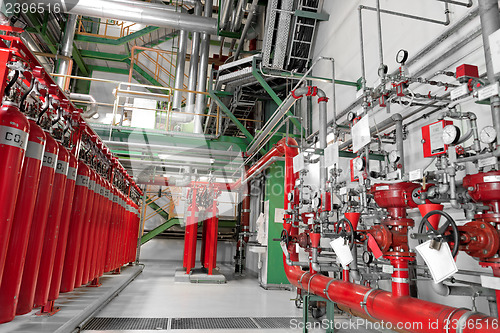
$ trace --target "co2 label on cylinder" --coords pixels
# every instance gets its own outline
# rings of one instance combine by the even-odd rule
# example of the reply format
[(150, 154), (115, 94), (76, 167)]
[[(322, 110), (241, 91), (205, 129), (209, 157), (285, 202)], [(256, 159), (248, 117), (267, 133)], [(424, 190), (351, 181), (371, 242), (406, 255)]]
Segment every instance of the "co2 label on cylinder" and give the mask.
[(6, 145), (26, 150), (26, 148), (28, 143), (27, 139), (28, 137), (28, 133), (18, 129), (12, 127), (4, 126), (0, 126), (0, 144)]

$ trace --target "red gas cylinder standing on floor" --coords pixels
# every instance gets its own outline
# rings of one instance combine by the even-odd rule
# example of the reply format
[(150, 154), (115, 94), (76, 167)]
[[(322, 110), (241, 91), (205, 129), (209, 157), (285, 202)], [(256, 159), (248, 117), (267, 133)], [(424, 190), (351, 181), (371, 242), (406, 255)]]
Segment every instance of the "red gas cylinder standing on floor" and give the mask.
[(115, 226), (117, 219), (116, 220), (117, 212), (117, 205), (118, 197), (117, 195), (118, 191), (113, 184), (111, 191), (110, 197), (111, 201), (111, 209), (109, 221), (107, 242), (105, 260), (105, 265), (104, 272), (108, 272), (112, 270), (112, 264), (111, 259), (114, 246), (114, 241), (116, 240), (115, 233), (116, 229)]
[(50, 201), (52, 194), (55, 169), (57, 163), (59, 148), (58, 142), (52, 138), (50, 134), (46, 132), (46, 144), (42, 164), (40, 179), (34, 211), (23, 273), (16, 314), (19, 315), (25, 314), (31, 311), (34, 305), (34, 297), (41, 257), (44, 236), (46, 227)]
[(47, 301), (53, 271), (55, 254), (56, 251), (63, 206), (66, 202), (64, 197), (67, 180), (67, 175), (69, 167), (69, 153), (63, 145), (59, 143), (59, 151), (54, 180), (54, 184), (50, 203), (47, 226), (46, 228), (42, 252), (41, 261), (35, 292), (34, 303), (36, 307), (45, 305)]
[(77, 177), (78, 163), (76, 157), (72, 154), (70, 154), (69, 166), (64, 197), (65, 201), (62, 212), (61, 220), (57, 242), (57, 246), (54, 258), (54, 264), (50, 286), (49, 290), (48, 301), (55, 301), (59, 296), (59, 291), (61, 283), (63, 267), (66, 250), (70, 220), (73, 205), (73, 201), (75, 190), (75, 185)]
[(101, 225), (98, 246), (96, 264), (96, 270), (94, 275), (94, 279), (100, 276), (104, 273), (104, 267), (106, 256), (108, 237), (109, 226), (109, 222), (111, 211), (111, 207), (112, 199), (110, 199), (111, 193), (111, 189), (110, 184), (106, 179), (104, 182), (103, 207)]
[(102, 177), (99, 175), (97, 175), (96, 180), (95, 197), (95, 201), (93, 210), (89, 232), (88, 243), (88, 247), (87, 252), (85, 258), (85, 262), (83, 272), (82, 284), (85, 284), (89, 282), (91, 278), (90, 275), (95, 261), (94, 261), (96, 242), (96, 238), (99, 221), (100, 217), (102, 213), (101, 209), (102, 199)]
[(30, 131), (26, 153), (24, 160), (23, 169), (13, 221), (5, 266), (6, 273), (0, 282), (0, 323), (8, 322), (14, 319), (17, 305), (18, 296), (22, 275), (34, 209), (39, 182), (46, 137), (44, 132), (34, 121), (30, 120)]
[(19, 110), (15, 104), (8, 102), (4, 102), (0, 109), (0, 190), (0, 224), (0, 282), (2, 278), (9, 239), (21, 176), (24, 157), (28, 140), (29, 124), (27, 119)]
[(67, 245), (64, 261), (62, 279), (60, 288), (60, 292), (71, 292), (74, 288), (79, 251), (81, 243), (81, 237), (86, 209), (88, 193), (89, 192), (88, 188), (90, 180), (90, 170), (86, 164), (82, 161), (79, 161), (77, 178), (75, 186), (75, 190), (68, 234)]
[(89, 189), (85, 215), (83, 223), (82, 231), (80, 235), (81, 239), (81, 244), (78, 253), (77, 269), (75, 279), (74, 287), (77, 288), (81, 286), (82, 284), (83, 271), (85, 263), (85, 258), (86, 258), (89, 239), (88, 239), (91, 221), (93, 213), (94, 205), (96, 201), (96, 195), (95, 191), (96, 185), (96, 175), (95, 171), (91, 169), (90, 172), (91, 176), (90, 177)]

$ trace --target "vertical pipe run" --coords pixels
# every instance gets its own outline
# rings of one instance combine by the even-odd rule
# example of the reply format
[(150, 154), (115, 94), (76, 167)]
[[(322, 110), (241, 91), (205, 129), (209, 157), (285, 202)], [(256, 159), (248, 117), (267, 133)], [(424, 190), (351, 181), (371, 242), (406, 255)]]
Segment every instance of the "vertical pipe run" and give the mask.
[[(488, 81), (492, 84), (497, 81), (497, 77), (493, 65), (490, 46), (489, 37), (492, 33), (500, 29), (500, 20), (499, 9), (497, 0), (478, 0), (479, 8), (479, 12), (481, 24), (483, 41), (484, 50)], [(494, 96), (490, 98), (492, 114), (493, 124), (498, 133), (500, 131), (500, 97)]]
[(174, 86), (175, 90), (172, 104), (172, 109), (175, 111), (180, 111), (181, 107), (182, 99), (182, 91), (179, 91), (179, 89), (183, 89), (185, 69), (188, 32), (185, 30), (181, 30), (180, 33), (176, 64), (176, 70)]
[[(395, 121), (396, 125), (396, 148), (400, 158), (399, 163), (401, 166), (401, 173), (403, 177), (405, 172), (404, 165), (405, 167), (404, 158), (404, 143), (403, 126), (402, 121), (403, 123), (403, 117), (398, 113), (390, 117)], [(368, 158), (367, 156), (367, 160), (368, 162)]]
[(383, 53), (382, 30), (381, 16), (380, 7), (380, 0), (377, 0), (376, 3), (377, 14), (378, 32), (379, 51), (379, 55), (380, 67), (381, 68), (384, 66)]
[[(210, 47), (210, 35), (207, 33), (203, 33), (201, 42), (200, 55), (200, 61), (198, 75), (199, 73), (196, 91), (201, 92), (206, 92), (207, 88), (207, 78), (209, 57)], [(202, 120), (202, 116), (199, 115), (205, 113), (206, 100), (206, 96), (203, 94), (198, 94), (196, 99), (195, 112), (196, 114), (194, 120), (194, 133), (200, 134), (203, 133)], [(213, 9), (213, 0), (205, 0), (205, 6), (204, 17), (211, 17)]]
[(362, 12), (362, 8), (361, 5), (358, 9), (359, 26), (360, 50), (361, 70), (361, 80), (363, 92), (365, 90), (366, 86), (366, 72), (365, 65), (364, 48), (363, 33)]
[(244, 41), (249, 30), (254, 16), (257, 11), (258, 0), (253, 0), (252, 3), (249, 14), (239, 41), (237, 50), (236, 51), (234, 55), (234, 59), (232, 60), (236, 61), (238, 58), (243, 48), (244, 42)]
[[(62, 42), (62, 48), (60, 54), (66, 57), (72, 57), (73, 48), (74, 36), (76, 28), (77, 19), (77, 15), (70, 14), (67, 21), (64, 36)], [(71, 61), (67, 59), (61, 59), (57, 73), (61, 75), (67, 75)], [(66, 85), (66, 80), (70, 79), (63, 76), (58, 76), (56, 82), (62, 90)]]
[(396, 297), (408, 296), (410, 295), (409, 274), (409, 268), (407, 259), (394, 259), (390, 261), (394, 268), (394, 271), (392, 275), (392, 295)]
[[(192, 91), (196, 91), (196, 85), (197, 81), (199, 60), (200, 46), (200, 32), (194, 32), (192, 36), (192, 43), (190, 61), (190, 65), (188, 83), (188, 90)], [(195, 107), (195, 102), (196, 94), (193, 92), (188, 92), (186, 104), (189, 113), (194, 113)], [(195, 10), (194, 15), (201, 16), (202, 6), (200, 1), (197, 1), (195, 5)]]

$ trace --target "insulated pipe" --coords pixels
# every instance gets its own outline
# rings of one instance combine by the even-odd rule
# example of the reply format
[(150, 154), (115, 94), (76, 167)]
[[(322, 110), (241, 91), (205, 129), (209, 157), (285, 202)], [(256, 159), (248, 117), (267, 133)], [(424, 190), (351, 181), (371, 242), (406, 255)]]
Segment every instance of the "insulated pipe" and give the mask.
[[(304, 95), (309, 96), (318, 96), (319, 110), (319, 122), (320, 126), (319, 131), (319, 140), (320, 146), (318, 147), (322, 150), (326, 149), (327, 145), (328, 124), (327, 117), (327, 105), (328, 99), (324, 91), (316, 87), (309, 86), (301, 88), (292, 91), (292, 96), (296, 99), (301, 99)], [(322, 196), (326, 192), (327, 174), (327, 168), (325, 165), (324, 156), (320, 156), (320, 188)]]
[(219, 27), (223, 31), (226, 27), (228, 23), (230, 8), (233, 2), (233, 0), (222, 0), (223, 2), (222, 7), (220, 20)]
[[(77, 19), (77, 15), (72, 14), (68, 16), (68, 21), (66, 22), (66, 26), (65, 31), (61, 45), (62, 47), (60, 54), (66, 58), (61, 58), (58, 69), (57, 74), (62, 75), (67, 75), (70, 68), (69, 67), (72, 62), (67, 57), (72, 57), (74, 38), (76, 27)], [(64, 76), (57, 76), (56, 82), (61, 89), (65, 89), (66, 85), (66, 80), (70, 80)]]
[[(209, 61), (210, 43), (210, 33), (204, 33), (202, 36), (200, 51), (200, 61), (198, 74), (197, 91), (200, 92), (207, 92), (207, 77)], [(205, 113), (206, 103), (206, 94), (198, 94), (196, 99), (195, 110), (196, 114), (194, 118), (194, 133), (200, 134), (203, 133), (202, 118), (203, 117), (199, 115)], [(204, 17), (211, 17), (213, 9), (213, 0), (206, 0), (205, 2)]]
[(81, 114), (83, 118), (90, 118), (94, 116), (97, 112), (98, 107), (97, 102), (93, 96), (88, 94), (70, 93), (70, 99), (77, 101), (84, 101), (89, 103), (90, 107), (87, 111)]
[(246, 4), (248, 0), (238, 0), (235, 10), (234, 17), (233, 21), (231, 25), (231, 30), (232, 32), (236, 32), (240, 30), (244, 13), (244, 7)]
[[(97, 17), (105, 19), (112, 19), (137, 23), (151, 26), (171, 28), (175, 30), (183, 30), (213, 34), (217, 34), (217, 19), (209, 17), (197, 17), (193, 15), (185, 13), (177, 12), (178, 8), (174, 6), (167, 6), (132, 0), (93, 0), (77, 1), (63, 0), (63, 7), (66, 13), (91, 17)], [(47, 0), (43, 2), (45, 5), (60, 6), (62, 0)], [(28, 3), (38, 3), (38, 0), (27, 0)]]
[(252, 3), (246, 22), (239, 41), (237, 50), (236, 51), (234, 55), (234, 59), (233, 59), (235, 62), (238, 58), (243, 48), (244, 42), (247, 34), (249, 30), (254, 16), (257, 11), (258, 1), (259, 0), (253, 0)]
[[(489, 36), (496, 31), (500, 29), (500, 19), (498, 1), (496, 0), (478, 0), (479, 9), (479, 13), (481, 24), (484, 50), (488, 80), (491, 85), (497, 82), (497, 78), (493, 64)], [(500, 133), (500, 97), (496, 95), (490, 98), (493, 123), (497, 133)]]
[[(187, 89), (191, 91), (195, 91), (196, 87), (198, 72), (199, 61), (200, 45), (200, 32), (194, 32), (192, 38), (190, 64), (188, 83)], [(195, 102), (196, 94), (193, 92), (188, 92), (186, 104), (189, 113), (194, 113), (195, 107)], [(201, 2), (197, 0), (195, 8), (194, 14), (199, 17), (201, 16), (202, 8)], [(191, 120), (195, 115), (190, 115)]]
[(182, 91), (184, 83), (185, 68), (187, 47), (188, 31), (186, 30), (181, 30), (179, 36), (178, 49), (176, 63), (176, 69), (174, 87), (175, 89), (172, 104), (172, 111), (181, 111), (182, 97)]

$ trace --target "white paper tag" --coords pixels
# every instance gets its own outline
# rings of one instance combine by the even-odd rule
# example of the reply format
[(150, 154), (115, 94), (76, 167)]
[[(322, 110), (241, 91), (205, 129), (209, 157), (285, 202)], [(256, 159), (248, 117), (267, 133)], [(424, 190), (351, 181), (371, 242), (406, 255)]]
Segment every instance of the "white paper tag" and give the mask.
[(279, 208), (275, 208), (275, 223), (284, 223), (284, 219), (285, 209)]
[(401, 169), (397, 169), (396, 171), (391, 172), (387, 174), (387, 179), (391, 180), (400, 179)]
[(479, 160), (478, 161), (478, 166), (481, 167), (489, 166), (494, 165), (497, 163), (497, 157), (493, 156), (491, 157)]
[(304, 169), (305, 169), (304, 154), (305, 153), (300, 153), (293, 158), (293, 167), (294, 173), (298, 172)]
[(464, 84), (454, 89), (450, 92), (450, 96), (452, 100), (453, 100), (457, 99), (461, 97), (469, 94), (469, 92), (467, 84)]
[(423, 174), (422, 169), (417, 169), (409, 172), (409, 181), (413, 181), (422, 179), (423, 178)]
[(365, 146), (371, 142), (370, 128), (369, 123), (369, 116), (367, 115), (362, 118), (352, 127), (351, 132), (352, 139), (353, 143), (353, 152), (355, 153)]
[(492, 58), (493, 67), (495, 72), (496, 73), (500, 72), (500, 29), (493, 33), (489, 36), (490, 50)]
[(339, 193), (340, 195), (344, 195), (347, 194), (347, 188), (345, 187), (343, 187), (339, 189)]
[(431, 239), (421, 244), (416, 247), (417, 252), (420, 254), (428, 266), (432, 276), (435, 283), (439, 283), (450, 277), (458, 271), (456, 263), (453, 257), (450, 249), (448, 243), (443, 243), (439, 251), (430, 247)]
[(335, 142), (327, 147), (324, 152), (324, 156), (325, 166), (328, 167), (339, 163), (339, 147), (337, 142)]
[(478, 100), (484, 100), (494, 96), (498, 96), (499, 94), (499, 83), (497, 82), (493, 84), (492, 84), (482, 88), (483, 89), (478, 90)]
[(383, 265), (382, 268), (383, 273), (393, 274), (394, 272), (394, 267), (391, 265)]
[(334, 251), (337, 256), (337, 257), (341, 264), (345, 267), (349, 265), (353, 260), (353, 257), (350, 249), (348, 245), (347, 246), (345, 240), (342, 236), (330, 242), (330, 245)]
[(500, 279), (499, 277), (487, 276), (483, 276), (482, 274), (481, 279), (481, 283), (482, 287), (496, 290), (500, 290)]

